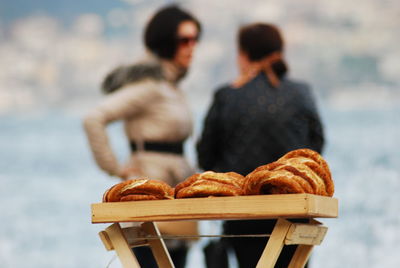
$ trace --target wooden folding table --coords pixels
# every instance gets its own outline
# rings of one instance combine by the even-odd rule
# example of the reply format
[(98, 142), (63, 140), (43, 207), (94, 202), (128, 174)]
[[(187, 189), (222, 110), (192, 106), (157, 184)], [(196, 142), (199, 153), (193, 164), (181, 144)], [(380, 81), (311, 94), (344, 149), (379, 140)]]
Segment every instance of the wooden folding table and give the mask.
[[(159, 267), (164, 268), (173, 268), (174, 266), (155, 222), (160, 221), (215, 220), (277, 219), (277, 222), (270, 236), (267, 244), (257, 264), (257, 268), (273, 268), (281, 252), (284, 245), (299, 245), (290, 263), (289, 268), (297, 268), (304, 267), (312, 250), (314, 245), (320, 245), (328, 229), (314, 218), (334, 218), (338, 216), (338, 200), (334, 198), (308, 194), (289, 194), (287, 195), (267, 195), (224, 197), (217, 197), (144, 201), (99, 203), (92, 204), (92, 223), (113, 223), (99, 234), (101, 239), (107, 250), (115, 250), (124, 268), (139, 268), (140, 266), (131, 248), (137, 246), (150, 246)], [(120, 222), (138, 222), (143, 223), (135, 227), (122, 228)], [(288, 220), (295, 218), (309, 219), (308, 223), (293, 223)]]

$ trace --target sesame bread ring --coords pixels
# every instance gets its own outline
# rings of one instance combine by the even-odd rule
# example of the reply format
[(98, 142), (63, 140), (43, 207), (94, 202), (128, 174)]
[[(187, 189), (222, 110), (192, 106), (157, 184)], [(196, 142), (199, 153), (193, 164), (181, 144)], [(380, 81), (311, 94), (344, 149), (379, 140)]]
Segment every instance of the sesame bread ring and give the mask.
[(128, 180), (120, 183), (116, 184), (110, 188), (104, 193), (103, 198), (103, 202), (118, 202), (120, 199), (122, 195), (121, 195), (120, 191), (127, 183), (128, 185), (130, 181)]
[(243, 186), (244, 181), (244, 177), (241, 175), (237, 173), (233, 172), (222, 173), (218, 173), (210, 171), (200, 174), (200, 175), (198, 179), (200, 179), (217, 182), (221, 184), (233, 186), (238, 188), (242, 188)]
[(155, 180), (151, 180), (146, 178), (137, 179), (131, 180), (131, 183), (125, 185), (120, 191), (122, 196), (133, 194), (143, 194), (152, 195), (159, 199), (172, 199), (173, 195), (173, 189), (166, 183), (162, 181)]
[(211, 171), (207, 171), (200, 174), (195, 174), (189, 177), (184, 181), (178, 184), (175, 188), (175, 197), (178, 198), (200, 197), (213, 196), (222, 196), (243, 195), (243, 187), (245, 179), (243, 176), (235, 172), (219, 173)]
[[(327, 196), (332, 196), (334, 192), (334, 184), (331, 178), (331, 174), (327, 163), (318, 152), (308, 149), (298, 149), (288, 153), (276, 161), (262, 166), (260, 166), (246, 176), (246, 181), (244, 187), (245, 194), (249, 194), (276, 193), (284, 192), (297, 193), (308, 193)], [(267, 186), (263, 186), (264, 184), (269, 185), (273, 185), (274, 187)], [(278, 187), (285, 187), (280, 191)], [(293, 185), (288, 185), (293, 182)], [(265, 187), (269, 188), (266, 191)], [(300, 186), (301, 190), (297, 187)]]
[[(115, 185), (105, 192), (103, 196), (103, 202), (117, 202), (131, 200), (136, 200), (173, 199), (173, 195), (174, 191), (172, 187), (171, 187), (163, 181), (153, 180), (146, 178), (138, 178), (125, 181)], [(152, 198), (146, 197), (144, 196), (152, 196)]]
[[(323, 181), (324, 185), (323, 187), (325, 194), (322, 195), (332, 196), (334, 192), (334, 185), (329, 168), (326, 162), (321, 157), (317, 157), (314, 155), (319, 153), (313, 152), (316, 154), (308, 154), (314, 157), (306, 157), (304, 153), (298, 153), (304, 151), (296, 150), (298, 155), (294, 157), (290, 158), (284, 156), (277, 161), (283, 163), (288, 163), (292, 165), (299, 165), (306, 166)], [(308, 153), (312, 150), (307, 149)]]
[(317, 152), (310, 149), (303, 148), (305, 149), (299, 149), (291, 151), (286, 154), (277, 161), (285, 159), (302, 157), (311, 159), (317, 163), (323, 168), (326, 173), (327, 177), (331, 180), (331, 173), (329, 167), (327, 163), (321, 155)]
[(226, 184), (224, 185), (220, 183), (214, 181), (206, 180), (199, 180), (190, 186), (182, 189), (176, 193), (176, 198), (189, 198), (198, 197), (219, 196), (235, 196), (242, 195), (243, 192), (242, 189)]
[(245, 194), (249, 195), (270, 194), (300, 193), (304, 193), (305, 191), (302, 186), (299, 182), (299, 180), (294, 179), (295, 175), (291, 175), (289, 178), (285, 172), (270, 171), (266, 170), (262, 170), (250, 176), (246, 176), (245, 190)]
[[(324, 180), (315, 172), (308, 166), (304, 163), (300, 163), (300, 164), (295, 161), (288, 161), (290, 162), (284, 164), (277, 169), (284, 169), (302, 178), (308, 182), (311, 186), (313, 190), (312, 192), (313, 194), (322, 195), (328, 195), (326, 190), (326, 186)], [(316, 163), (309, 163), (310, 165), (314, 165)]]
[(174, 191), (175, 193), (175, 198), (177, 193), (182, 189), (188, 187), (198, 180), (201, 174), (197, 173), (195, 174), (194, 174), (189, 177), (182, 182), (178, 183), (175, 187)]
[(133, 201), (150, 200), (159, 200), (153, 195), (148, 195), (142, 194), (144, 195), (136, 194), (131, 194), (121, 197), (120, 201), (122, 202), (127, 201)]

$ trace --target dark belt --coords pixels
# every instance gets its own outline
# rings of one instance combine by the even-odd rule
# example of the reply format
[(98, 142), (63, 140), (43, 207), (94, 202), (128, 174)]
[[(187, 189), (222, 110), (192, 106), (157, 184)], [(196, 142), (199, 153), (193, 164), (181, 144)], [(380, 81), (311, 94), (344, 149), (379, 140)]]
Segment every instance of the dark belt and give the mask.
[[(182, 155), (183, 153), (183, 142), (176, 142), (172, 143), (162, 142), (144, 142), (143, 146), (145, 151), (150, 151), (161, 152), (178, 154)], [(137, 146), (135, 142), (130, 142), (131, 151), (134, 152), (138, 150)]]

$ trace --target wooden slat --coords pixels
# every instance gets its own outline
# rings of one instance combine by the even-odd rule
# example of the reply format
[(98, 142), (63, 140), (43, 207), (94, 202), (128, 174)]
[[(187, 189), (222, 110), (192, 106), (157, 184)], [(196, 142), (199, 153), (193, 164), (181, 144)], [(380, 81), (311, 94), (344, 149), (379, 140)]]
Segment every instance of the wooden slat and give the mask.
[(106, 231), (100, 231), (99, 234), (99, 236), (101, 240), (107, 251), (115, 250), (114, 249), (114, 248), (110, 239)]
[[(121, 228), (123, 235), (125, 238), (130, 248), (147, 245), (149, 244), (147, 239), (146, 238), (146, 234), (142, 231), (140, 227), (130, 227), (126, 228)], [(114, 250), (114, 247), (106, 231), (99, 231), (99, 236), (105, 247), (108, 251)]]
[[(320, 217), (320, 213), (322, 212), (327, 215), (337, 215), (333, 217), (337, 217), (338, 213), (338, 200), (335, 198), (326, 197), (322, 196), (317, 196), (315, 195), (313, 196), (318, 198), (311, 198), (309, 199), (308, 208), (309, 216)], [(330, 199), (330, 202), (327, 202), (328, 199)]]
[(292, 224), (288, 221), (284, 219), (280, 218), (277, 222), (270, 237), (264, 250), (257, 264), (256, 268), (273, 268), (276, 263), (284, 245), (284, 242), (286, 235)]
[(292, 225), (286, 237), (285, 242), (286, 245), (302, 244), (305, 245), (320, 245), (322, 242), (327, 232), (328, 227), (318, 225), (308, 224), (299, 224), (297, 223)]
[(311, 245), (299, 245), (296, 250), (294, 256), (293, 256), (289, 265), (288, 268), (303, 268), (307, 262), (311, 253), (313, 246)]
[(111, 243), (113, 246), (124, 268), (140, 268), (140, 266), (136, 258), (128, 244), (128, 243), (120, 226), (118, 223), (114, 223), (105, 230)]
[(186, 199), (122, 202), (102, 203), (92, 204), (92, 223), (130, 222), (159, 221), (196, 220), (250, 219), (273, 218), (281, 217), (292, 218), (304, 218), (313, 217), (330, 218), (337, 217), (338, 213), (338, 203), (337, 199), (328, 197), (306, 194), (292, 194), (288, 195), (268, 195), (225, 197), (196, 198)]

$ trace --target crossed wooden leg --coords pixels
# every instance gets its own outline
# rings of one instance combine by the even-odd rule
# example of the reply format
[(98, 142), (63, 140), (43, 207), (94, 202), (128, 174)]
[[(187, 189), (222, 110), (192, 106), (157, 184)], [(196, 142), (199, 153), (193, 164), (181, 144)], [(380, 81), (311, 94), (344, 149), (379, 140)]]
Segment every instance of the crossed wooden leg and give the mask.
[(274, 268), (277, 260), (282, 250), (284, 245), (299, 245), (296, 250), (294, 255), (291, 260), (288, 268), (303, 268), (305, 265), (310, 255), (314, 245), (319, 245), (322, 241), (327, 231), (327, 227), (322, 226), (319, 222), (313, 220), (308, 224), (292, 223), (282, 218), (279, 218), (275, 226), (266, 246), (258, 263), (256, 268)]
[[(296, 223), (292, 223), (280, 217), (275, 226), (256, 268), (274, 268), (277, 260), (282, 250), (284, 245), (299, 245), (294, 254), (288, 268), (303, 268), (307, 261), (310, 255), (314, 245), (319, 245), (322, 241), (327, 231), (327, 227), (322, 226), (319, 222), (312, 220), (308, 224)], [(124, 268), (141, 268), (131, 248), (134, 246), (150, 246), (157, 263), (159, 267), (166, 268), (174, 268), (174, 265), (158, 229), (154, 222), (145, 222), (139, 227), (121, 228), (120, 223), (115, 223), (99, 233), (101, 239), (107, 250), (115, 250)], [(151, 239), (147, 239), (150, 235)]]
[(106, 247), (108, 250), (114, 249), (118, 256), (124, 268), (141, 268), (128, 242), (122, 229), (118, 223), (115, 223), (110, 226), (104, 231), (99, 234), (102, 240)]
[[(131, 248), (135, 246), (150, 246), (157, 263), (158, 267), (175, 268), (162, 238), (156, 239), (154, 237), (160, 237), (160, 233), (154, 222), (145, 222), (139, 227), (121, 228), (120, 223), (115, 223), (99, 233), (101, 239), (107, 250), (115, 250), (124, 268), (141, 268)], [(146, 239), (146, 236), (151, 236), (153, 239)]]

